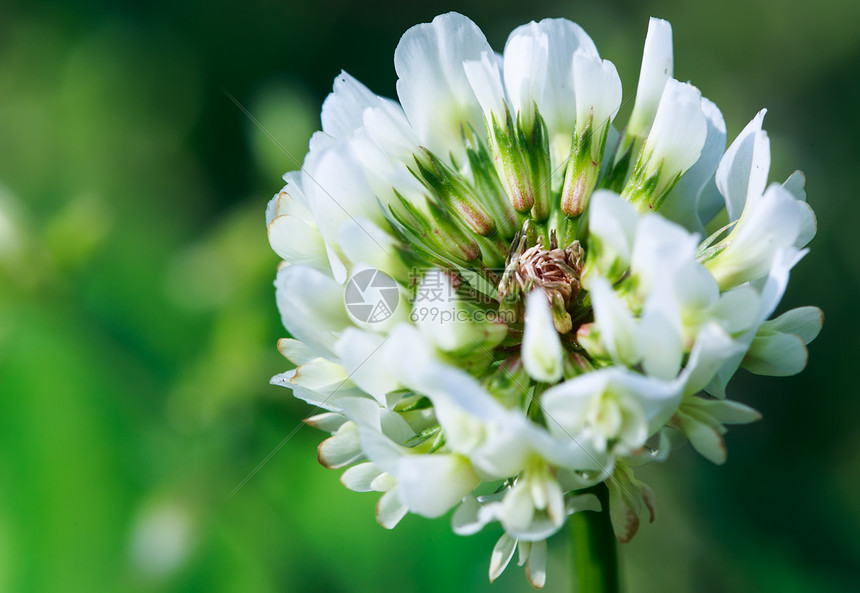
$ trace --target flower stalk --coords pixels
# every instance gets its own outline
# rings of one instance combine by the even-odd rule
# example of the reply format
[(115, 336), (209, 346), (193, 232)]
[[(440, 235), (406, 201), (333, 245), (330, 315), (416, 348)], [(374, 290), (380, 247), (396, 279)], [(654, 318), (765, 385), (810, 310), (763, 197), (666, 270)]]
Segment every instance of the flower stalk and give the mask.
[(570, 520), (571, 564), (570, 562), (572, 593), (616, 593), (620, 590), (619, 586), (618, 563), (615, 537), (608, 510), (608, 488), (602, 483), (589, 490), (598, 496), (603, 510), (599, 512), (583, 512), (572, 515)]

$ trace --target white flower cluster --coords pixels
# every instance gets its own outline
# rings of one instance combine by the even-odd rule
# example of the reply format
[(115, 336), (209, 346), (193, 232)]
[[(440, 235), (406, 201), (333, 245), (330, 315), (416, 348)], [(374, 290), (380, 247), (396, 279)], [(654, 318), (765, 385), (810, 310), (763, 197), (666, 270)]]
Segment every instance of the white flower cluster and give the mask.
[[(769, 144), (760, 112), (728, 147), (722, 113), (693, 86), (674, 80), (670, 24), (651, 19), (632, 116), (621, 132), (612, 124), (623, 98), (618, 74), (580, 27), (564, 19), (549, 19), (515, 28), (501, 55), (494, 52), (476, 24), (453, 12), (407, 30), (394, 53), (399, 103), (376, 95), (344, 72), (322, 107), (322, 131), (314, 135), (301, 172), (286, 174), (286, 186), (268, 205), (267, 220), (270, 245), (284, 261), (276, 280), (278, 307), (292, 338), (280, 340), (279, 350), (298, 367), (272, 379), (323, 412), (306, 422), (331, 434), (319, 447), (319, 461), (328, 468), (346, 468), (340, 480), (350, 490), (380, 492), (377, 521), (392, 529), (407, 512), (435, 518), (453, 509), (453, 530), (468, 535), (495, 521), (505, 530), (491, 556), (490, 579), (500, 575), (517, 549), (534, 587), (545, 581), (546, 540), (575, 512), (602, 510), (594, 487), (608, 485), (609, 511), (619, 540), (632, 538), (644, 510), (655, 511), (650, 489), (633, 475), (633, 466), (665, 458), (679, 434), (715, 464), (725, 461), (724, 424), (751, 422), (760, 416), (750, 407), (725, 399), (727, 382), (740, 366), (758, 374), (791, 375), (806, 366), (806, 346), (821, 330), (822, 314), (816, 307), (797, 308), (770, 320), (786, 288), (789, 274), (815, 233), (815, 217), (806, 203), (801, 173), (768, 186)], [(350, 282), (369, 269), (390, 279), (384, 315), (365, 316), (350, 306)], [(434, 301), (433, 317), (417, 315), (420, 299)], [(369, 298), (373, 283), (360, 286), (356, 295)]]

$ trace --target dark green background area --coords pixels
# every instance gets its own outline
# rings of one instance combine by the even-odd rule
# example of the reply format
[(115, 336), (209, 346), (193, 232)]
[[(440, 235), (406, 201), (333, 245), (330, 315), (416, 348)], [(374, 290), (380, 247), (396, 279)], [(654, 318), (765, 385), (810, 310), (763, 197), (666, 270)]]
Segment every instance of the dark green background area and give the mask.
[[(860, 127), (860, 2), (751, 0), (588, 3), (532, 1), (442, 3), (268, 2), (44, 2), (4, 0), (0, 7), (0, 592), (131, 592), (528, 591), (522, 570), (511, 567), (494, 586), (485, 577), (498, 526), (469, 538), (454, 536), (447, 521), (409, 516), (391, 533), (374, 523), (375, 495), (350, 493), (314, 459), (321, 433), (302, 427), (230, 498), (230, 494), (297, 426), (311, 409), (266, 381), (289, 366), (274, 348), (281, 329), (271, 286), (278, 259), (268, 248), (262, 216), (268, 198), (281, 187), (280, 175), (300, 163), (332, 79), (343, 68), (383, 95), (394, 96), (393, 49), (405, 28), (454, 8), (474, 18), (498, 51), (514, 26), (550, 15), (578, 21), (619, 69), (627, 98), (635, 89), (648, 15), (668, 18), (673, 24), (677, 78), (691, 81), (722, 108), (732, 137), (765, 105), (774, 160), (771, 180), (782, 180), (796, 168), (804, 169), (820, 228), (810, 253), (796, 268), (783, 307), (817, 304), (828, 318), (804, 374), (783, 380), (738, 373), (729, 395), (764, 412), (761, 423), (730, 429), (728, 464), (716, 468), (688, 447), (641, 473), (659, 496), (659, 519), (620, 550), (627, 591), (850, 591), (860, 565), (860, 399), (856, 394), (860, 289), (860, 203), (857, 186)], [(551, 540), (548, 591), (566, 591), (564, 537)], [(285, 150), (255, 127), (226, 94), (242, 103)]]

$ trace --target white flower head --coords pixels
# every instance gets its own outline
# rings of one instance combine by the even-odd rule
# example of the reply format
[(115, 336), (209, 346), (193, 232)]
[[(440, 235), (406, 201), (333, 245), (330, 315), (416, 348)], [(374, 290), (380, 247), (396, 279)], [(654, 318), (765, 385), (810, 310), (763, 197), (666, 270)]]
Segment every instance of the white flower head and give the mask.
[(437, 518), (453, 509), (452, 529), (466, 535), (496, 522), (504, 532), (491, 554), (489, 577), (495, 580), (516, 555), (535, 588), (546, 583), (546, 542), (574, 512), (609, 513), (619, 540), (628, 541), (646, 514), (654, 517), (654, 493), (633, 475), (636, 464), (667, 459), (673, 434), (684, 436), (700, 454), (719, 464), (726, 460), (725, 425), (758, 419), (756, 411), (726, 399), (726, 385), (739, 367), (765, 375), (793, 375), (806, 365), (809, 344), (821, 330), (822, 314), (816, 307), (799, 307), (770, 320), (816, 228), (800, 172), (769, 186), (770, 152), (760, 113), (726, 149), (726, 125), (718, 108), (691, 85), (673, 79), (671, 26), (658, 18), (650, 21), (631, 121), (615, 122), (623, 97), (619, 74), (579, 26), (561, 18), (532, 22), (513, 30), (500, 56), (466, 16), (449, 13), (407, 30), (395, 51), (398, 102), (378, 96), (345, 72), (338, 76), (322, 110), (322, 130), (312, 137), (302, 171), (285, 175), (286, 186), (267, 204), (265, 221), (271, 247), (283, 260), (275, 280), (277, 306), (289, 335), (277, 347), (294, 366), (271, 379), (320, 410), (306, 422), (330, 434), (317, 449), (323, 466), (343, 470), (341, 482), (352, 491), (378, 493), (377, 521), (391, 529), (408, 513)]

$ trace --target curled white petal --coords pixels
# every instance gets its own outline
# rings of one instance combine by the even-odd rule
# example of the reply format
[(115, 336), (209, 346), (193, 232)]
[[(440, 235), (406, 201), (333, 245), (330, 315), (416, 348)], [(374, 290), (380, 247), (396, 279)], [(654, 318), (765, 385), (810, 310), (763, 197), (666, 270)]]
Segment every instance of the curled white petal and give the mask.
[(746, 126), (728, 148), (721, 160), (715, 175), (716, 185), (723, 196), (730, 221), (737, 220), (748, 203), (754, 201), (764, 192), (770, 167), (770, 147), (768, 135), (761, 129), (766, 110), (762, 109)]
[[(595, 138), (599, 138), (602, 129), (609, 125), (617, 113), (621, 102), (622, 90), (620, 78), (614, 65), (609, 60), (603, 60), (587, 51), (577, 51), (573, 57), (573, 70), (576, 100), (576, 135), (583, 134), (590, 119), (593, 126)], [(593, 146), (599, 144), (594, 141)]]
[(633, 136), (644, 137), (648, 132), (655, 117), (666, 82), (673, 77), (673, 60), (672, 29), (670, 23), (664, 20), (651, 17), (644, 47), (635, 102), (626, 131)]
[(670, 79), (666, 84), (650, 131), (643, 149), (648, 156), (649, 166), (656, 170), (661, 167), (661, 176), (671, 179), (677, 175), (685, 172), (699, 159), (707, 134), (707, 122), (702, 109), (702, 103), (700, 91), (691, 85)]
[(706, 118), (707, 128), (706, 139), (699, 158), (673, 188), (661, 206), (660, 214), (690, 230), (704, 235), (704, 225), (714, 217), (724, 204), (717, 191), (714, 181), (714, 174), (725, 148), (726, 138), (726, 126), (722, 114), (715, 104), (706, 98), (702, 98), (702, 110)]

